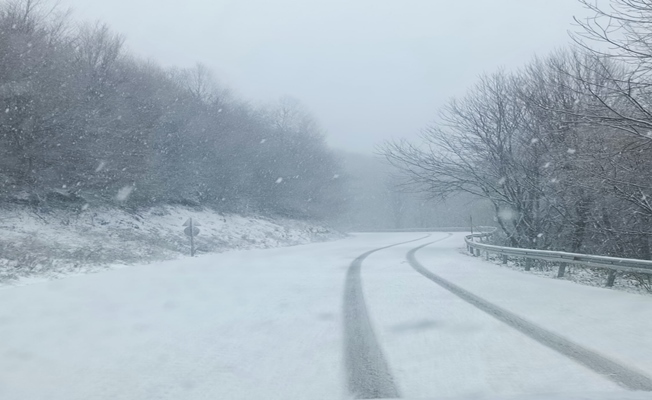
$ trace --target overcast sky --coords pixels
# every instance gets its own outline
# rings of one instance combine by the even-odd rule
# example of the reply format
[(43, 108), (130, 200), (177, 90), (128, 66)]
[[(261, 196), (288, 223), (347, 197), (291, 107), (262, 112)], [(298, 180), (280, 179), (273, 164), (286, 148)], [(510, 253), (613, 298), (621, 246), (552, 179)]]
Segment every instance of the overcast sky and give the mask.
[(394, 137), (412, 137), (433, 120), (439, 107), (451, 96), (463, 94), (480, 73), (494, 71), (500, 67), (517, 68), (537, 54), (543, 55), (570, 42), (567, 31), (573, 29), (571, 17), (587, 14), (575, 0), (61, 0), (61, 4), (72, 8), (77, 19), (103, 21), (127, 37), (127, 46), (137, 54), (169, 66), (190, 67), (199, 61), (211, 67), (221, 82), (241, 96), (256, 102), (272, 101), (287, 94), (300, 100), (318, 117), (333, 146), (367, 153), (384, 140)]

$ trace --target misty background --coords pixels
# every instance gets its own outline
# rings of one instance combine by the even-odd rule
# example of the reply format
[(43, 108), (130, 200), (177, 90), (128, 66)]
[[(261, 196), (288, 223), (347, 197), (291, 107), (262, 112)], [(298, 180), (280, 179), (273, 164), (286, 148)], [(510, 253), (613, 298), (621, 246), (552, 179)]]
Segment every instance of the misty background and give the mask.
[(332, 222), (344, 229), (423, 227), (429, 225), (467, 225), (470, 216), (476, 214), (477, 223), (490, 223), (491, 210), (476, 198), (465, 196), (463, 201), (436, 201), (420, 194), (406, 194), (402, 188), (395, 188), (396, 178), (385, 177), (392, 172), (377, 159), (378, 148), (384, 141), (399, 137), (413, 138), (436, 117), (437, 112), (449, 97), (462, 94), (471, 82), (484, 72), (521, 65), (535, 54), (544, 54), (568, 42), (573, 15), (586, 15), (587, 11), (576, 1), (476, 1), (472, 4), (446, 1), (397, 2), (393, 1), (212, 1), (192, 0), (181, 3), (172, 1), (137, 1), (63, 0), (60, 5), (74, 10), (73, 15), (88, 20), (102, 20), (127, 38), (125, 46), (143, 58), (171, 67), (192, 68), (199, 62), (211, 69), (219, 85), (255, 104), (269, 104), (287, 96), (299, 100), (317, 119), (329, 145), (338, 150), (346, 168), (346, 207)]
[(520, 66), (536, 54), (543, 55), (570, 42), (567, 32), (572, 29), (573, 17), (590, 15), (578, 2), (570, 0), (474, 0), (468, 1), (426, 0), (402, 2), (391, 0), (307, 0), (188, 0), (183, 2), (170, 0), (61, 0), (61, 8), (72, 7), (74, 17), (88, 21), (101, 20), (127, 38), (126, 46), (142, 58), (154, 60), (164, 66), (188, 68), (199, 62), (211, 67), (220, 83), (252, 102), (272, 102), (283, 96), (290, 96), (301, 100), (318, 118), (327, 135), (328, 142), (336, 148), (369, 154), (384, 140), (399, 136), (412, 137), (435, 119), (437, 111), (449, 97), (462, 94), (481, 73)]
[(89, 1), (5, 0), (0, 11), (0, 183), (3, 204), (20, 204), (44, 212), (56, 208), (81, 213), (104, 206), (132, 210), (167, 205), (207, 208), (216, 212), (318, 221), (344, 231), (459, 226), (496, 224), (504, 241), (512, 246), (567, 250), (650, 258), (651, 189), (647, 183), (651, 124), (647, 24), (650, 5), (635, 0), (589, 1), (395, 2), (391, 1), (327, 2), (229, 2)]

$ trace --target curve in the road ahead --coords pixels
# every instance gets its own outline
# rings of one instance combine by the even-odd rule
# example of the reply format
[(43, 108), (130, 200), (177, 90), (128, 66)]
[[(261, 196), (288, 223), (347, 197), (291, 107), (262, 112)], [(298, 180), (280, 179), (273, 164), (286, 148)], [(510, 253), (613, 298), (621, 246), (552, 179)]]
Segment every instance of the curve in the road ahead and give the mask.
[(346, 276), (343, 307), (344, 322), (344, 352), (348, 389), (351, 395), (357, 398), (369, 399), (384, 398), (399, 398), (399, 393), (374, 333), (368, 314), (363, 294), (360, 274), (362, 263), (368, 256), (378, 251), (403, 244), (423, 240), (431, 235), (427, 235), (419, 238), (374, 249), (366, 252), (359, 256), (351, 263)]
[(606, 378), (630, 390), (652, 391), (652, 379), (645, 375), (598, 354), (520, 317), (454, 284), (430, 271), (417, 261), (415, 252), (435, 242), (431, 242), (410, 250), (407, 254), (407, 260), (416, 271), (445, 289), (472, 305), (540, 343), (600, 374)]

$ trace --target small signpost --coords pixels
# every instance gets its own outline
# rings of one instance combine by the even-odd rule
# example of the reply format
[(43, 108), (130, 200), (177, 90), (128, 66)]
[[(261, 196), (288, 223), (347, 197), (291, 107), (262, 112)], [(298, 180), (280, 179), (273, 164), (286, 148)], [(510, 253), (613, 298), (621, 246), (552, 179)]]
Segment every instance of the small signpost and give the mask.
[(188, 220), (182, 225), (186, 227), (183, 232), (190, 237), (191, 252), (191, 257), (193, 257), (195, 252), (194, 241), (194, 236), (198, 235), (200, 231), (197, 227), (202, 225), (198, 222), (194, 222), (192, 218), (188, 218)]

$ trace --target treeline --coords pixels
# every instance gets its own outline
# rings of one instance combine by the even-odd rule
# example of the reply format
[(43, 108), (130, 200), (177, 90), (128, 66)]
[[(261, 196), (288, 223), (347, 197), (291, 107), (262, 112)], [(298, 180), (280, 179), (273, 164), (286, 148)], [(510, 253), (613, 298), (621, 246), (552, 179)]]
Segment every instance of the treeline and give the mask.
[[(424, 132), (421, 143), (396, 142), (386, 145), (385, 154), (390, 161), (404, 172), (413, 186), (432, 195), (444, 197), (461, 191), (484, 197), (492, 203), (496, 222), (509, 246), (560, 250), (651, 259), (650, 238), (652, 231), (652, 25), (652, 2), (640, 0), (614, 0), (602, 10), (589, 1), (581, 1), (595, 13), (594, 17), (580, 21), (581, 32), (573, 36), (577, 45), (544, 58), (538, 58), (519, 70), (511, 72), (503, 71), (483, 76), (462, 98), (451, 100), (440, 114), (439, 121)], [(609, 48), (609, 53), (597, 49)]]
[(122, 37), (100, 24), (72, 24), (68, 17), (38, 0), (12, 0), (0, 3), (0, 196), (2, 201), (23, 202), (36, 205), (59, 203), (77, 205), (118, 203), (125, 206), (142, 206), (171, 203), (210, 206), (224, 211), (273, 213), (296, 217), (326, 217), (338, 211), (341, 205), (340, 166), (335, 156), (326, 146), (323, 135), (314, 119), (296, 101), (286, 99), (271, 107), (254, 107), (236, 98), (215, 83), (209, 70), (201, 65), (189, 70), (166, 70), (151, 62), (141, 61), (125, 51)]

